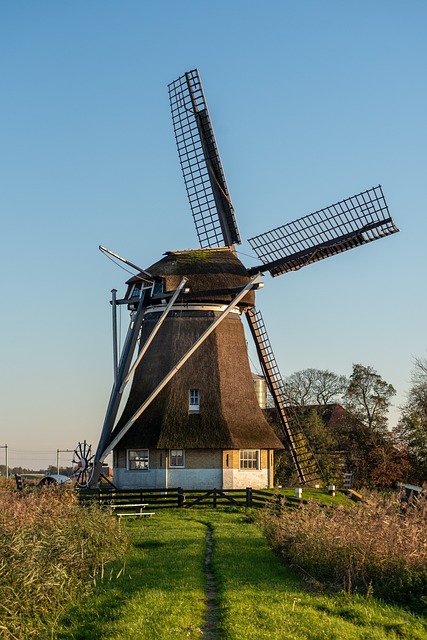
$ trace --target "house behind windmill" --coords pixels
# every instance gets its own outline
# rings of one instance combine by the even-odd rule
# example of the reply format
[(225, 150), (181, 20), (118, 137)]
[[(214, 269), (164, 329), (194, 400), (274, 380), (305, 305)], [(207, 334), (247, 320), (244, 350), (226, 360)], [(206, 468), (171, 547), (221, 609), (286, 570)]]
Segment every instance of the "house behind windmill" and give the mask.
[[(170, 488), (180, 486), (185, 489), (236, 488), (264, 488), (273, 486), (274, 464), (274, 451), (284, 447), (267, 422), (258, 401), (248, 358), (246, 342), (241, 317), (255, 303), (252, 289), (206, 339), (119, 441), (113, 451), (114, 483), (119, 488)], [(112, 440), (133, 416), (144, 401), (197, 339), (232, 300), (237, 290), (247, 285), (250, 279), (248, 272), (230, 248), (170, 252), (147, 270), (162, 283), (163, 294), (175, 290), (184, 275), (188, 278), (186, 291), (175, 303), (135, 372), (127, 403), (112, 435)], [(165, 299), (154, 297), (145, 311), (140, 346), (144, 344), (165, 307)], [(128, 281), (127, 297), (130, 308), (140, 291), (140, 280), (137, 276)]]

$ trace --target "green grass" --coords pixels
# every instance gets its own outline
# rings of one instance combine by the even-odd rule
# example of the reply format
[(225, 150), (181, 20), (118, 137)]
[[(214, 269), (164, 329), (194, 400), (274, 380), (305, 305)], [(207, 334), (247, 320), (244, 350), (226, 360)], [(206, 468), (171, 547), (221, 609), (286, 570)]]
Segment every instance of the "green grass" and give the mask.
[(243, 511), (235, 509), (160, 510), (152, 519), (128, 521), (125, 526), (132, 537), (133, 545), (125, 560), (114, 565), (114, 572), (104, 577), (93, 595), (82, 600), (81, 604), (68, 609), (53, 637), (59, 640), (166, 639), (202, 638), (206, 603), (204, 566), (207, 527), (213, 531), (213, 569), (216, 581), (217, 627), (214, 637), (226, 640), (272, 640), (276, 639), (315, 640), (375, 640), (388, 639), (427, 640), (427, 622), (398, 607), (389, 606), (375, 600), (341, 594), (329, 595), (318, 590), (315, 585), (303, 581), (275, 556), (258, 526), (252, 523)]
[[(312, 501), (331, 506), (340, 506), (349, 507), (354, 505), (354, 501), (351, 500), (344, 491), (337, 490), (335, 496), (331, 496), (326, 489), (313, 489), (304, 487), (302, 491), (302, 500)], [(295, 498), (295, 489), (291, 488), (289, 489), (282, 489), (278, 492), (286, 497), (291, 497)]]
[(132, 547), (125, 559), (115, 564), (113, 572), (106, 576), (98, 585), (94, 596), (86, 599), (76, 607), (71, 608), (63, 618), (54, 637), (58, 639), (94, 640), (120, 638), (156, 640), (166, 638), (199, 638), (203, 622), (205, 606), (205, 591), (204, 566), (206, 527), (195, 517), (195, 513), (173, 510), (162, 512), (147, 520), (130, 520), (124, 525), (132, 537)]
[(427, 624), (416, 617), (396, 607), (391, 607), (375, 601), (347, 596), (343, 594), (329, 595), (317, 592), (314, 585), (304, 583), (274, 555), (260, 530), (245, 522), (245, 517), (236, 515), (233, 520), (227, 520), (220, 514), (213, 514), (215, 548), (214, 565), (220, 586), (219, 599), (222, 615), (223, 638), (232, 639), (312, 639), (360, 639), (407, 638), (413, 640), (427, 637)]

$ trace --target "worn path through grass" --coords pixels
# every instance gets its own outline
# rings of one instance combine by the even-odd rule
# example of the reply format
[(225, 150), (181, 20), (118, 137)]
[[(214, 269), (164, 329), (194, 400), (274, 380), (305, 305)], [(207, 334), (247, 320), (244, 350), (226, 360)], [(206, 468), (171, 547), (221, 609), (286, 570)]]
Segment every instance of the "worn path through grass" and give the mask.
[[(391, 607), (375, 601), (341, 595), (328, 595), (318, 592), (302, 581), (274, 555), (259, 528), (250, 521), (245, 513), (238, 510), (191, 509), (160, 511), (150, 520), (133, 520), (125, 525), (132, 536), (133, 545), (124, 562), (117, 563), (97, 586), (94, 595), (73, 608), (69, 608), (51, 637), (61, 640), (127, 639), (144, 640), (192, 639), (261, 640), (287, 639), (304, 640), (376, 640), (405, 638), (409, 640), (427, 640), (427, 622), (396, 607)], [(211, 569), (215, 583), (207, 586), (205, 567), (208, 530), (212, 537)]]

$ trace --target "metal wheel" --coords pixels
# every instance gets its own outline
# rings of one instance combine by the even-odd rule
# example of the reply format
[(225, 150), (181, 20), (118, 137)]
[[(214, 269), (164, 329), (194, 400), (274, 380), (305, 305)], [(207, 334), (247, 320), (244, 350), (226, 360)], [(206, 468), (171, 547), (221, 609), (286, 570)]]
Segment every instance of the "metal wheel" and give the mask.
[(73, 463), (73, 477), (76, 478), (76, 486), (80, 488), (88, 488), (94, 472), (94, 455), (91, 454), (91, 445), (87, 444), (85, 439), (84, 443), (79, 443), (74, 451), (72, 463)]

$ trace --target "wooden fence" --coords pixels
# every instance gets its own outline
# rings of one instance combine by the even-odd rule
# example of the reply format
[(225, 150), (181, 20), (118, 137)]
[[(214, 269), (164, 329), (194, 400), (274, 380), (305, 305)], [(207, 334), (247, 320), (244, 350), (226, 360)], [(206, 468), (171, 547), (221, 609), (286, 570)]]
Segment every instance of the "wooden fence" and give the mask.
[[(206, 490), (185, 490), (181, 487), (164, 489), (149, 489), (119, 490), (110, 488), (84, 489), (79, 490), (79, 499), (83, 504), (96, 502), (101, 506), (108, 506), (118, 504), (123, 505), (136, 503), (149, 505), (150, 509), (169, 508), (189, 508), (199, 506), (209, 506), (215, 508), (220, 506), (231, 505), (239, 507), (261, 507), (275, 499), (279, 501), (283, 496), (272, 491), (253, 489), (252, 488), (223, 490), (218, 489)], [(287, 497), (286, 502), (289, 506), (302, 503), (302, 500)]]

